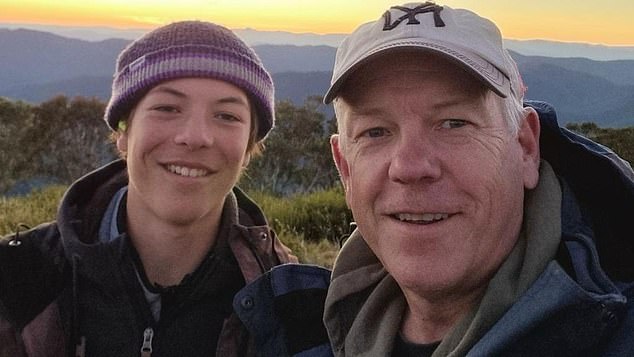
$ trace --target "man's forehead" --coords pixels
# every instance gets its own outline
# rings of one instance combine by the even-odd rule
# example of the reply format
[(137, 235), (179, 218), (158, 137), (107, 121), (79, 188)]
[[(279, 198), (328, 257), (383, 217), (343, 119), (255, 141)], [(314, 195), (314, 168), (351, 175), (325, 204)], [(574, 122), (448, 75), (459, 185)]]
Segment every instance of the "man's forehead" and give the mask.
[(346, 87), (356, 86), (369, 86), (376, 83), (383, 84), (387, 84), (392, 83), (400, 78), (405, 78), (409, 76), (415, 76), (428, 77), (440, 74), (446, 75), (447, 79), (455, 78), (461, 81), (465, 80), (469, 81), (478, 82), (477, 78), (460, 66), (443, 56), (424, 51), (402, 50), (404, 51), (394, 51), (387, 54), (379, 55), (365, 63), (356, 70), (352, 72), (345, 83), (342, 91), (345, 91)]
[(357, 100), (366, 95), (371, 89), (387, 91), (401, 87), (409, 87), (413, 88), (425, 86), (427, 82), (436, 81), (434, 85), (446, 86), (450, 88), (455, 87), (451, 92), (463, 92), (479, 96), (487, 91), (487, 87), (474, 76), (459, 66), (439, 56), (414, 54), (405, 53), (397, 58), (383, 57), (370, 61), (351, 74), (340, 92), (340, 96), (346, 101)]

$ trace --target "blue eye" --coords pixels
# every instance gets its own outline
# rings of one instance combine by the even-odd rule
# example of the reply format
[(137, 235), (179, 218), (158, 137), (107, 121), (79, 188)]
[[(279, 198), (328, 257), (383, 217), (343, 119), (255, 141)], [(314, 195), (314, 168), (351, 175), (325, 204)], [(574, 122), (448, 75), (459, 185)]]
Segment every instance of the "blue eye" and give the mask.
[(464, 126), (468, 124), (468, 122), (464, 120), (458, 119), (449, 119), (444, 121), (443, 120), (442, 126), (443, 128), (452, 129), (459, 128)]
[(385, 136), (387, 133), (386, 129), (378, 127), (374, 128), (372, 128), (367, 130), (364, 132), (364, 136), (370, 137), (373, 138)]

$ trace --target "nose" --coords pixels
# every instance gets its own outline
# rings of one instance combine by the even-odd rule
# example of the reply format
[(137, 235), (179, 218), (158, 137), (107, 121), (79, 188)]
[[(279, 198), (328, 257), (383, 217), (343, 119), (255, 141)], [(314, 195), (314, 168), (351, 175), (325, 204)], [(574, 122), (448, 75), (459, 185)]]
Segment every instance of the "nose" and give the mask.
[(432, 182), (440, 177), (442, 173), (440, 159), (437, 154), (438, 147), (433, 144), (432, 140), (417, 132), (403, 132), (395, 146), (389, 166), (388, 173), (390, 180), (403, 184), (407, 184), (423, 182)]
[(213, 131), (205, 113), (193, 113), (183, 120), (174, 138), (176, 144), (187, 146), (189, 150), (195, 150), (213, 145), (214, 140)]

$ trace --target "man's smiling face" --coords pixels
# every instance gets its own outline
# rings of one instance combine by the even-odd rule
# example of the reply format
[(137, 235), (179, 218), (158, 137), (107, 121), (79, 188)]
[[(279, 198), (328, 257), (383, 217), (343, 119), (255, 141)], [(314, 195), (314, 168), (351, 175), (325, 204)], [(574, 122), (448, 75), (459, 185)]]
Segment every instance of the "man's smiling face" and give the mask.
[[(520, 125), (519, 133), (513, 134), (505, 120), (502, 101), (464, 70), (441, 57), (419, 52), (398, 52), (375, 58), (352, 74), (335, 104), (339, 122), (339, 135), (332, 138), (333, 153), (345, 188), (347, 200), (362, 235), (384, 266), (408, 295), (443, 298), (450, 294), (461, 294), (483, 288), (515, 244), (522, 222), (524, 189), (536, 186), (538, 163), (532, 145), (533, 132), (524, 124)], [(523, 140), (527, 135), (532, 137), (527, 144)]]

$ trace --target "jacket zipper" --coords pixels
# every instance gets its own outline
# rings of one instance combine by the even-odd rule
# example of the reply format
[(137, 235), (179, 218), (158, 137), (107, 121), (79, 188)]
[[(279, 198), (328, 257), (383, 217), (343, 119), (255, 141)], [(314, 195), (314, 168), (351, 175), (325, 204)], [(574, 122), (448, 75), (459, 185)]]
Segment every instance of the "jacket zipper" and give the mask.
[(144, 330), (143, 337), (143, 343), (141, 349), (141, 357), (151, 357), (152, 351), (152, 341), (154, 334), (154, 332), (152, 328), (149, 327)]

